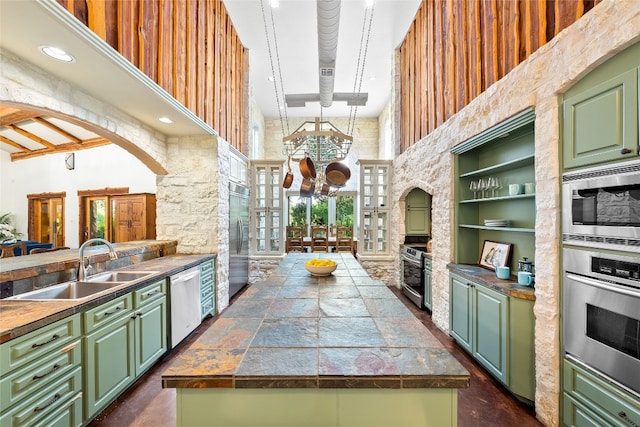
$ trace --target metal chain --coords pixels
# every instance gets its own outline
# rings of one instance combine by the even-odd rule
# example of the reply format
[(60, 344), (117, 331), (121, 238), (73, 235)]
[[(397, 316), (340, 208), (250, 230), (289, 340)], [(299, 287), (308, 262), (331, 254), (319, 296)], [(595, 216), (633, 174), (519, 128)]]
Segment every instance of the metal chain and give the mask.
[(271, 69), (274, 80), (273, 80), (276, 99), (278, 110), (280, 116), (280, 120), (282, 132), (283, 137), (286, 136), (284, 126), (282, 115), (282, 111), (280, 107), (280, 101), (277, 84), (275, 77), (275, 72), (271, 47), (266, 16), (264, 4), (264, 0), (260, 1), (262, 13), (266, 39), (270, 61)]
[[(369, 17), (369, 22), (367, 32), (367, 38), (364, 47), (364, 53), (362, 61), (362, 66), (360, 69), (360, 57), (362, 54), (362, 42), (364, 38), (365, 29), (367, 18), (367, 10), (365, 10), (360, 46), (360, 48), (356, 73), (356, 78), (354, 84), (354, 93), (360, 94), (364, 72), (372, 24), (375, 4), (371, 6), (371, 11)], [(347, 134), (352, 136), (354, 129), (358, 106), (353, 104), (351, 107), (347, 130)], [(353, 111), (353, 117), (352, 119), (351, 111)], [(356, 85), (358, 86), (356, 93)]]
[(286, 101), (280, 63), (278, 45), (277, 40), (277, 36), (275, 26), (275, 22), (273, 14), (273, 8), (270, 9), (271, 14), (271, 18), (272, 28), (274, 39), (274, 44), (276, 55), (277, 66), (278, 70), (280, 85), (280, 90), (282, 95), (284, 111), (286, 128), (287, 133), (282, 135), (284, 136), (290, 134)]

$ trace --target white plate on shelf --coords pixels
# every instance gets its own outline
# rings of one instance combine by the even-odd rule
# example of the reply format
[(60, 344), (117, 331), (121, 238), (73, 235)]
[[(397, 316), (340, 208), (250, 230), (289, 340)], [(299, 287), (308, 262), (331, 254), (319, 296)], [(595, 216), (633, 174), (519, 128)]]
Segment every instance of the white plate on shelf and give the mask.
[(505, 227), (510, 226), (511, 222), (510, 220), (505, 220), (501, 219), (497, 220), (489, 219), (484, 220), (484, 226), (502, 227)]

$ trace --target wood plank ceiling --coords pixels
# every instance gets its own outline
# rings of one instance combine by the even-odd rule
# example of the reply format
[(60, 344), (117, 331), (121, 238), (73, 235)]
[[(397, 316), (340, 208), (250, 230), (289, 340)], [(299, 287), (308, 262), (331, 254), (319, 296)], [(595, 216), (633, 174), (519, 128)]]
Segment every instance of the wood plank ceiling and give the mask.
[(54, 153), (75, 151), (110, 144), (110, 141), (84, 128), (61, 119), (45, 115), (39, 112), (15, 108), (10, 106), (0, 105), (0, 149), (9, 153), (13, 161)]

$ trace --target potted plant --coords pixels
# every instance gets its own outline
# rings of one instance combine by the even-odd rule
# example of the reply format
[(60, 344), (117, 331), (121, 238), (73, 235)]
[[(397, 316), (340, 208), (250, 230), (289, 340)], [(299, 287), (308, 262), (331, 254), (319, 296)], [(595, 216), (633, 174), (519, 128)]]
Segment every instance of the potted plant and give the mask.
[(21, 235), (12, 224), (12, 213), (6, 213), (1, 215), (0, 216), (0, 242), (5, 243), (14, 242)]

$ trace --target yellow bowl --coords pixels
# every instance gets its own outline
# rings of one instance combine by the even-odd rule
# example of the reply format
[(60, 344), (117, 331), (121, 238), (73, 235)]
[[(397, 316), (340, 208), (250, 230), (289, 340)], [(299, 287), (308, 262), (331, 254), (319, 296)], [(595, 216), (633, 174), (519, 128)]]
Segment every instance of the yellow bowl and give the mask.
[(326, 266), (316, 266), (305, 263), (305, 267), (312, 275), (317, 276), (328, 276), (332, 274), (332, 272), (336, 270), (337, 266), (337, 264), (330, 265)]

